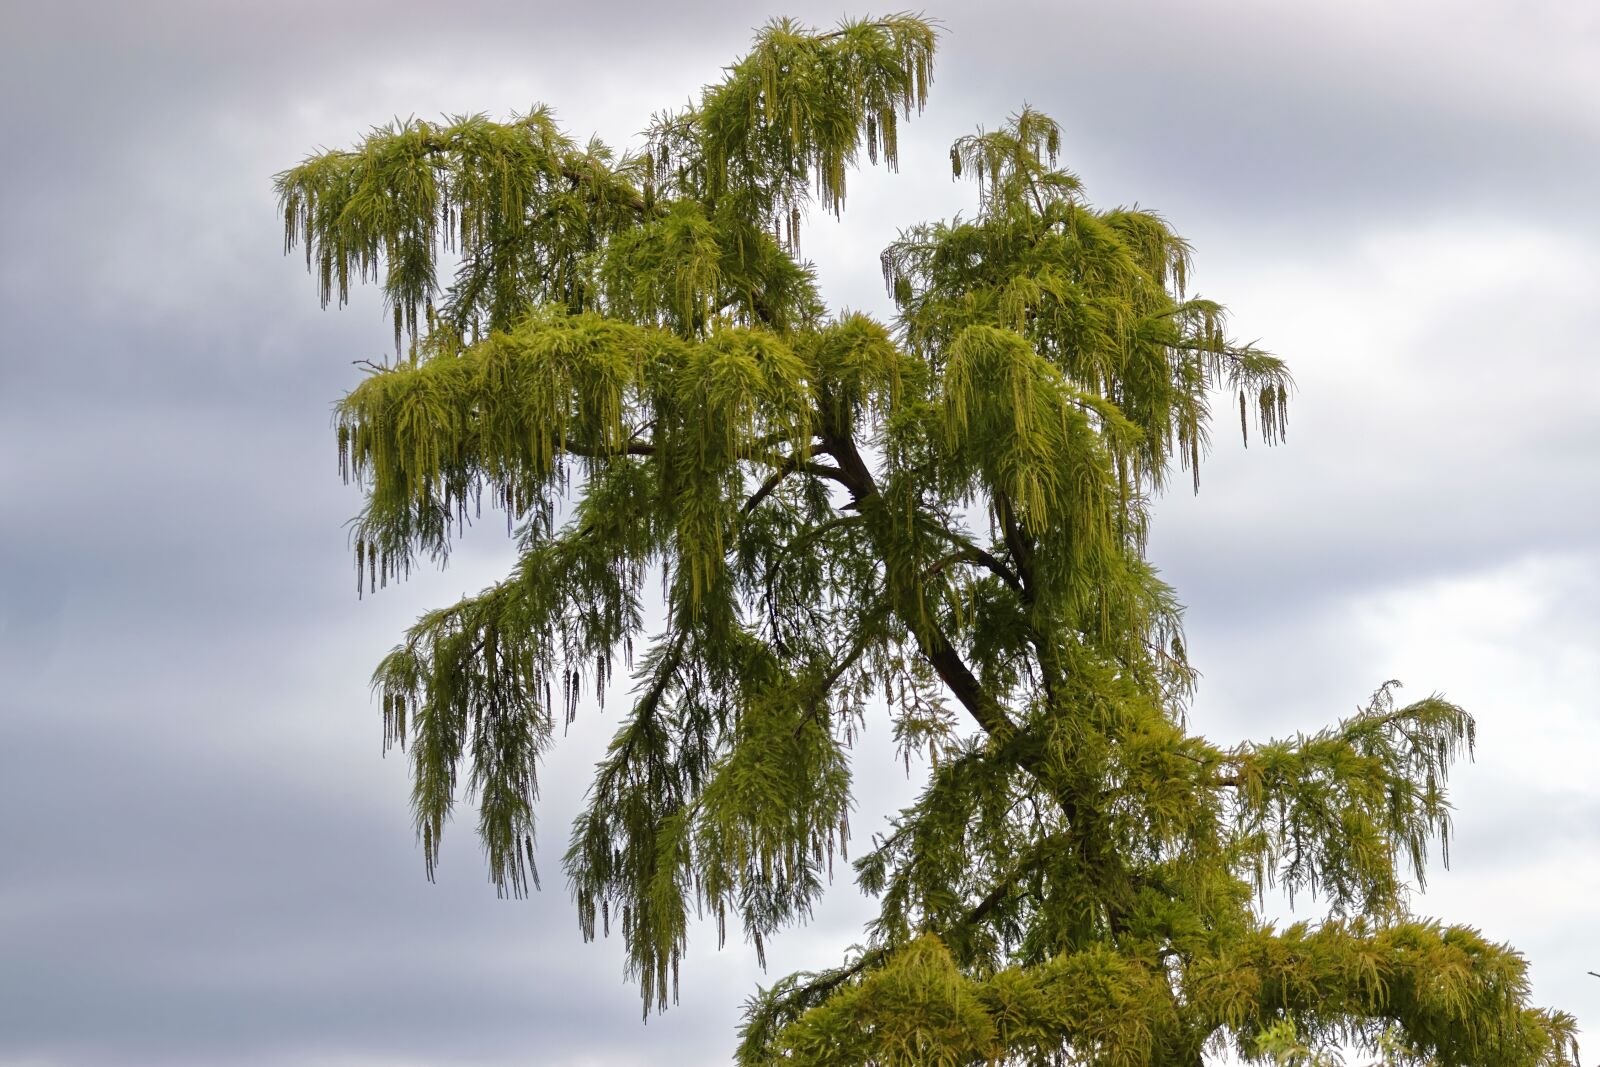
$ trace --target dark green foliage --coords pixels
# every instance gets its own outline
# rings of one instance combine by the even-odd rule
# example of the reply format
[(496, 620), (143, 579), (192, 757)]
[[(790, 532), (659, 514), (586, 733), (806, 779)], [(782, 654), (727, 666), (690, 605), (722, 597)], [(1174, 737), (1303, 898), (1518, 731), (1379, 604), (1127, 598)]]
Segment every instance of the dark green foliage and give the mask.
[[(503, 583), (420, 620), (376, 672), (388, 739), (411, 751), (416, 819), (430, 873), (453, 805), (472, 800), (495, 885), (519, 895), (532, 883), (537, 764), (582, 699), (629, 672), (636, 691), (571, 836), (564, 866), (586, 936), (618, 929), (648, 1012), (673, 998), (692, 915), (735, 926), (757, 945), (807, 914), (844, 858), (852, 803), (849, 743), (864, 723), (886, 717), (903, 754), (932, 757), (926, 789), (853, 867), (882, 905), (865, 947), (835, 971), (784, 978), (749, 1002), (741, 1063), (1184, 1065), (1221, 1046), (1288, 1061), (1339, 1040), (1462, 1067), (1575, 1064), (1572, 1018), (1528, 1007), (1524, 962), (1509, 948), (1411, 916), (1405, 886), (1449, 832), (1446, 772), (1473, 740), (1467, 713), (1436, 696), (1402, 707), (1387, 684), (1359, 714), (1313, 737), (1227, 747), (1186, 732), (1182, 712), (1191, 686), (1174, 595), (1144, 558), (1149, 501), (1176, 467), (1198, 477), (1216, 397), (1269, 444), (1283, 437), (1290, 377), (1279, 359), (1228, 339), (1221, 305), (1187, 295), (1190, 248), (1154, 213), (1093, 207), (1057, 161), (1058, 127), (1035, 110), (956, 143), (950, 160), (980, 191), (971, 219), (911, 227), (882, 256), (896, 322), (828, 312), (796, 247), (802, 215), (814, 204), (837, 214), (860, 155), (895, 166), (901, 123), (925, 103), (936, 35), (925, 20), (901, 15), (820, 33), (779, 21), (692, 108), (655, 118), (639, 155), (571, 141), (543, 108), (504, 124), (477, 116), (375, 129), (355, 150), (319, 153), (278, 177), (290, 246), (303, 243), (325, 299), (345, 297), (352, 278), (380, 281), (394, 313), (398, 357), (342, 400), (337, 428), (344, 471), (367, 492), (355, 545), (363, 585), (403, 575), (421, 556), (440, 561), (486, 496), (511, 516), (522, 559)], [(1326, 922), (1278, 930), (1257, 917), (1258, 894), (1271, 884), (1327, 902)], [(659, 585), (666, 625), (650, 635), (644, 619)], [(460, 257), (454, 282), (436, 282), (441, 252)]]

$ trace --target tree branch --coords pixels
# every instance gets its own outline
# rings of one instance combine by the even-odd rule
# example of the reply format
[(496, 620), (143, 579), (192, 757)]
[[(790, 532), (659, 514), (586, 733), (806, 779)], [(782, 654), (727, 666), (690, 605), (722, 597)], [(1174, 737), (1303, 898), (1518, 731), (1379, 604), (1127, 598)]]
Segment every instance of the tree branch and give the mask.
[(741, 509), (741, 517), (748, 517), (778, 486), (794, 470), (787, 468), (781, 468), (772, 473), (745, 502)]
[[(937, 624), (928, 619), (915, 617), (900, 604), (894, 609), (909, 630), (917, 636), (925, 656), (943, 683), (990, 738), (1000, 743), (1015, 736), (1018, 729), (994, 698), (987, 694), (959, 653)], [(837, 480), (846, 487), (858, 509), (869, 499), (880, 495), (874, 476), (857, 449), (846, 427), (823, 435), (824, 440), (839, 463)]]
[(989, 570), (1020, 595), (1025, 596), (1025, 591), (1018, 576), (990, 553), (950, 531), (944, 531), (948, 539), (956, 546), (957, 550), (938, 561), (930, 568), (929, 575), (935, 574), (950, 562), (966, 562)]
[(655, 454), (658, 449), (650, 442), (630, 441), (617, 448), (609, 448), (568, 440), (561, 445), (562, 451), (572, 455), (587, 458), (606, 458), (622, 455), (650, 456)]
[(1033, 587), (1033, 546), (1017, 518), (1007, 495), (1003, 492), (996, 492), (994, 497), (997, 512), (1001, 522), (1004, 541), (1015, 563), (1022, 595), (1025, 602), (1031, 604), (1034, 598)]

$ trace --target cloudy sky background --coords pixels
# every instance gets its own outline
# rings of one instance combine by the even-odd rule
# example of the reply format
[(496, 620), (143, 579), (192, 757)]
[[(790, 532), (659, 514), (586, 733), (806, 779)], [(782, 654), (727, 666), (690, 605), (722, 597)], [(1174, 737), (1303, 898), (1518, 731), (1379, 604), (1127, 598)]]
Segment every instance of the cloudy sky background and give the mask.
[[(369, 669), (420, 611), (496, 580), (512, 557), (494, 523), (484, 523), (447, 570), (357, 602), (343, 527), (359, 498), (336, 479), (329, 404), (359, 379), (351, 360), (380, 356), (390, 332), (370, 291), (344, 311), (320, 312), (302, 265), (283, 257), (270, 176), (311, 149), (348, 143), (371, 124), (550, 102), (575, 133), (627, 144), (652, 110), (681, 103), (739, 53), (767, 15), (831, 23), (849, 9), (796, 4), (729, 12), (717, 5), (0, 2), (0, 1065), (582, 1065), (725, 1063), (740, 1003), (755, 984), (798, 967), (827, 964), (858, 936), (867, 907), (841, 880), (813, 923), (780, 939), (764, 980), (744, 945), (694, 940), (685, 969), (683, 1005), (644, 1026), (622, 979), (620, 945), (583, 944), (560, 876), (559, 851), (615, 712), (586, 710), (549, 763), (543, 809), (545, 891), (528, 902), (497, 901), (468, 824), (448, 838), (439, 884), (429, 886), (409, 826), (404, 764), (381, 759)], [(1437, 871), (1417, 910), (1479, 926), (1527, 953), (1538, 1001), (1573, 1011), (1600, 1053), (1600, 8), (1583, 1), (991, 5), (929, 8), (947, 26), (929, 112), (904, 130), (902, 173), (862, 175), (842, 222), (817, 220), (805, 232), (829, 300), (884, 313), (876, 253), (902, 225), (971, 209), (972, 193), (947, 179), (949, 140), (983, 122), (992, 127), (1025, 101), (1059, 118), (1067, 160), (1098, 203), (1138, 202), (1164, 212), (1198, 247), (1198, 290), (1229, 304), (1238, 333), (1292, 361), (1299, 390), (1286, 448), (1242, 450), (1224, 425), (1198, 497), (1177, 493), (1160, 507), (1152, 553), (1188, 603), (1192, 655), (1204, 672), (1195, 727), (1221, 740), (1309, 731), (1350, 712), (1381, 680), (1443, 692), (1477, 714), (1477, 763), (1459, 769), (1453, 868)], [(859, 838), (909, 790), (879, 730), (861, 749)]]

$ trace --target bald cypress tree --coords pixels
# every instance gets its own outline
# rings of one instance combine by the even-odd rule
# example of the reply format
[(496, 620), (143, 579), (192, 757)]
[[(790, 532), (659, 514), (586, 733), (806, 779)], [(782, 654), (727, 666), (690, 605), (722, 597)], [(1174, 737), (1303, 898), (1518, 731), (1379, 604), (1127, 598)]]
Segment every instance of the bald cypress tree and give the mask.
[[(881, 258), (897, 316), (889, 323), (825, 308), (797, 242), (808, 211), (840, 212), (858, 164), (897, 165), (902, 125), (925, 106), (937, 42), (928, 22), (907, 16), (843, 24), (829, 33), (775, 21), (692, 107), (656, 116), (636, 153), (573, 140), (544, 109), (497, 123), (481, 116), (394, 123), (346, 150), (319, 152), (278, 177), (288, 247), (302, 247), (327, 304), (364, 279), (380, 284), (393, 316), (397, 360), (369, 374), (337, 407), (342, 469), (366, 494), (353, 539), (360, 580), (377, 585), (439, 560), (486, 499), (509, 514), (521, 558), (504, 582), (420, 618), (375, 673), (387, 742), (409, 750), (415, 817), (429, 874), (454, 805), (473, 804), (493, 883), (512, 896), (534, 886), (537, 767), (581, 702), (628, 674), (634, 694), (571, 834), (564, 865), (585, 937), (617, 931), (647, 1012), (672, 1000), (694, 915), (756, 945), (807, 914), (846, 856), (856, 730), (889, 729), (903, 748), (931, 756), (922, 793), (854, 863), (854, 878), (882, 904), (864, 939), (835, 969), (784, 977), (749, 1001), (739, 1063), (1194, 1065), (1221, 1048), (1284, 1059), (1339, 1041), (1462, 1067), (1576, 1064), (1573, 1018), (1530, 1006), (1524, 960), (1507, 946), (1411, 914), (1406, 888), (1449, 834), (1446, 772), (1474, 741), (1469, 714), (1438, 696), (1403, 705), (1387, 683), (1361, 711), (1312, 736), (1222, 746), (1184, 729), (1190, 686), (1176, 598), (1144, 557), (1150, 500), (1175, 476), (1198, 477), (1216, 404), (1269, 443), (1282, 438), (1291, 378), (1280, 359), (1229, 339), (1222, 306), (1186, 293), (1191, 249), (1157, 214), (1095, 207), (1058, 160), (1058, 125), (1033, 109), (958, 141), (949, 160), (977, 189), (971, 217), (907, 227)], [(1278, 928), (1260, 917), (1260, 893), (1273, 885), (1320, 901), (1320, 921)]]

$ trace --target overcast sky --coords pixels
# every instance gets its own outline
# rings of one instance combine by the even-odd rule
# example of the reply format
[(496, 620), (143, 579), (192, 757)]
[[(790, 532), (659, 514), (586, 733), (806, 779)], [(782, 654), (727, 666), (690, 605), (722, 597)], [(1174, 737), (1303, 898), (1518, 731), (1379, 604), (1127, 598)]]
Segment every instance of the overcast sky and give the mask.
[[(727, 1061), (742, 1000), (761, 980), (838, 959), (869, 910), (846, 879), (809, 926), (780, 938), (764, 979), (744, 945), (691, 941), (682, 1005), (643, 1026), (616, 942), (583, 945), (558, 866), (567, 828), (616, 713), (587, 709), (549, 763), (542, 814), (545, 892), (521, 903), (496, 901), (467, 824), (448, 837), (439, 884), (426, 883), (409, 821), (404, 763), (379, 757), (380, 717), (366, 690), (370, 669), (415, 615), (499, 578), (512, 559), (493, 523), (473, 533), (450, 569), (357, 601), (343, 526), (360, 502), (337, 478), (329, 406), (391, 342), (374, 293), (323, 313), (302, 262), (283, 258), (270, 176), (318, 146), (340, 146), (390, 117), (554, 106), (573, 133), (628, 144), (654, 110), (682, 103), (746, 47), (754, 24), (786, 12), (825, 25), (851, 10), (797, 3), (767, 11), (712, 4), (86, 3), (0, 0), (0, 748), (0, 1066), (714, 1064)], [(903, 172), (855, 178), (843, 222), (813, 221), (805, 238), (831, 304), (885, 313), (876, 252), (904, 225), (972, 208), (972, 190), (947, 179), (950, 140), (1027, 102), (1062, 122), (1065, 159), (1098, 203), (1154, 206), (1198, 247), (1198, 290), (1231, 306), (1237, 333), (1289, 358), (1298, 381), (1286, 448), (1245, 450), (1223, 429), (1198, 496), (1178, 493), (1160, 507), (1151, 553), (1188, 603), (1191, 653), (1204, 673), (1194, 727), (1222, 741), (1309, 731), (1350, 712), (1384, 678), (1452, 697), (1479, 716), (1479, 759), (1458, 771), (1454, 868), (1436, 872), (1417, 910), (1477, 926), (1526, 952), (1538, 1001), (1577, 1014), (1593, 1061), (1600, 1047), (1600, 824), (1600, 366), (1595, 349), (1600, 259), (1600, 7), (1586, 0), (1243, 2), (930, 7), (946, 28), (928, 112), (902, 132)], [(861, 837), (914, 785), (893, 777), (882, 728), (863, 745)]]

